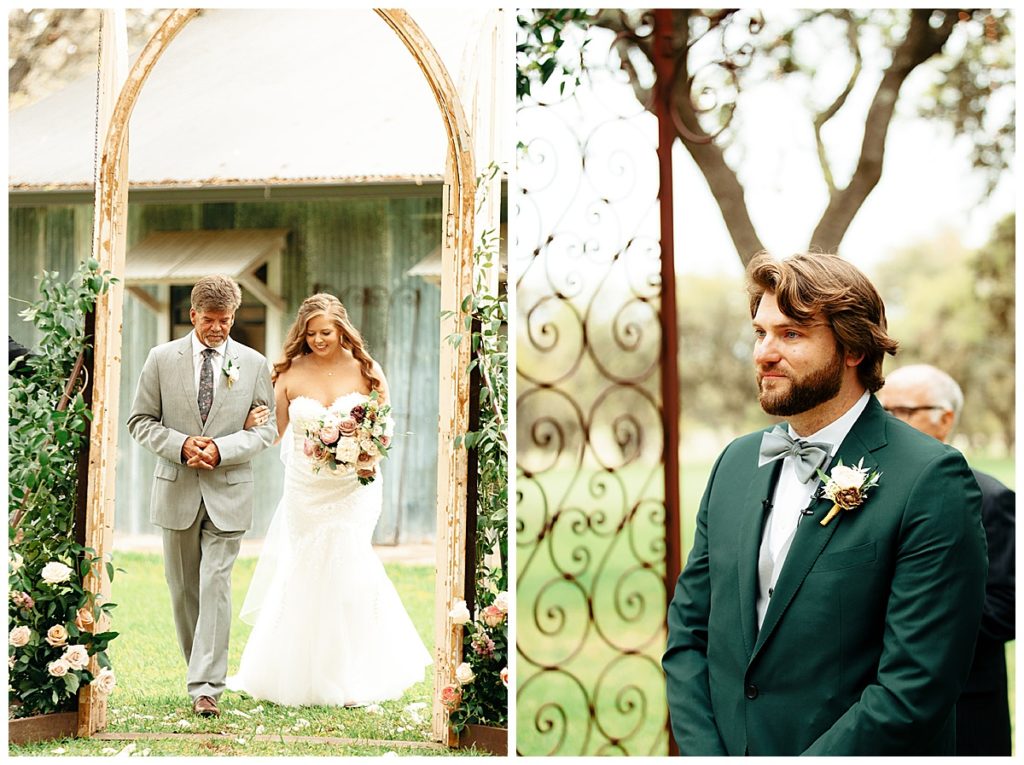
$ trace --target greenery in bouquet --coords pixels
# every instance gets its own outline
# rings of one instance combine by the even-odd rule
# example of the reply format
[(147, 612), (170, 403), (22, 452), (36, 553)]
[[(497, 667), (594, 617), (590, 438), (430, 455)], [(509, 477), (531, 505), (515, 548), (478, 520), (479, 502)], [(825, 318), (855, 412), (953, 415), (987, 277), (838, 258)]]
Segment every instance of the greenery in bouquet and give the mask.
[(113, 280), (91, 259), (82, 264), (70, 282), (62, 282), (55, 271), (41, 274), (40, 299), (20, 313), (37, 328), (39, 339), (33, 352), (19, 361), (18, 375), (9, 377), (9, 662), (9, 715), (20, 717), (72, 709), (78, 688), (91, 683), (107, 694), (116, 683), (105, 650), (117, 634), (109, 630), (110, 613), (116, 604), (101, 602), (83, 587), (87, 574), (114, 576), (113, 564), (96, 558), (95, 551), (75, 542), (74, 519), (78, 482), (78, 463), (92, 415), (75, 385), (66, 391), (80, 353), (86, 348), (85, 317)]

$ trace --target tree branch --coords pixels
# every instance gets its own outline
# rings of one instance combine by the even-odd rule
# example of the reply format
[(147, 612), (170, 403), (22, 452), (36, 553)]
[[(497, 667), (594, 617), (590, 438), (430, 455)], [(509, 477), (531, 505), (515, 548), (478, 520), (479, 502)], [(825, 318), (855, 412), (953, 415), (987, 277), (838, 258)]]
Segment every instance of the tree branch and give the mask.
[[(720, 210), (728, 231), (743, 265), (746, 266), (755, 254), (764, 248), (749, 216), (743, 188), (735, 172), (725, 161), (724, 150), (713, 141), (697, 142), (688, 140), (685, 131), (704, 137), (708, 135), (700, 126), (691, 97), (691, 80), (688, 67), (688, 48), (685, 44), (679, 48), (678, 74), (673, 87), (673, 98), (677, 116), (684, 127), (684, 131), (677, 130), (684, 146), (703, 175)], [(677, 32), (684, 35), (688, 34), (690, 9), (678, 9), (673, 11)]]
[(814, 119), (814, 131), (819, 161), (830, 196), (837, 192), (833, 175), (822, 136), (822, 128), (845, 104), (857, 81), (862, 69), (862, 57), (859, 47), (858, 35), (859, 27), (850, 11), (843, 9), (834, 14), (847, 22), (847, 41), (854, 58), (854, 65), (849, 79), (844, 89), (833, 102), (830, 106), (816, 115)]
[[(835, 251), (856, 214), (881, 177), (885, 142), (901, 86), (915, 68), (942, 50), (957, 22), (958, 15), (956, 9), (913, 9), (905, 38), (894, 52), (892, 62), (884, 73), (867, 114), (859, 161), (849, 183), (844, 189), (837, 189), (831, 193), (828, 205), (811, 237), (810, 247), (827, 251)], [(936, 12), (945, 13), (941, 24), (933, 29), (928, 19)]]

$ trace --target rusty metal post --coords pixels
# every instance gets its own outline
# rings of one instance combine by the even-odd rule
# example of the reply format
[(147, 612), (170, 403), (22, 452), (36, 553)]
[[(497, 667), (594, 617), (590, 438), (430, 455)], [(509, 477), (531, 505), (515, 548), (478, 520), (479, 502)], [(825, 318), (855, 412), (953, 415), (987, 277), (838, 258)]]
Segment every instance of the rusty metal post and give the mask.
[[(654, 61), (656, 73), (655, 93), (659, 135), (658, 143), (661, 263), (661, 292), (662, 354), (661, 384), (664, 439), (664, 487), (666, 549), (665, 570), (666, 604), (670, 603), (681, 567), (679, 451), (679, 424), (680, 410), (678, 376), (678, 331), (674, 258), (672, 149), (676, 136), (670, 112), (675, 65), (672, 47), (672, 10), (658, 8), (654, 13)], [(670, 723), (667, 719), (669, 755), (677, 755), (678, 751), (672, 736)]]

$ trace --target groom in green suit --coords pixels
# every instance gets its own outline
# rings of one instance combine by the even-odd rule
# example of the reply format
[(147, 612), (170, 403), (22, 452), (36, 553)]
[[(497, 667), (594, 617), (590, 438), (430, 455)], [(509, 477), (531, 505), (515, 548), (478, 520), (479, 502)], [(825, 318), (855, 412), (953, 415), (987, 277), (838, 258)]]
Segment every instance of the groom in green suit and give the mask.
[(955, 750), (954, 706), (968, 674), (984, 598), (987, 563), (980, 491), (961, 454), (887, 414), (872, 394), (883, 385), (882, 361), (898, 347), (886, 332), (885, 308), (874, 286), (855, 268), (835, 255), (803, 254), (780, 261), (761, 253), (747, 267), (760, 406), (769, 414), (787, 418), (785, 424), (737, 439), (717, 458), (699, 509), (694, 543), (668, 611), (668, 646), (663, 659), (673, 734), (682, 754), (693, 755), (953, 755)]

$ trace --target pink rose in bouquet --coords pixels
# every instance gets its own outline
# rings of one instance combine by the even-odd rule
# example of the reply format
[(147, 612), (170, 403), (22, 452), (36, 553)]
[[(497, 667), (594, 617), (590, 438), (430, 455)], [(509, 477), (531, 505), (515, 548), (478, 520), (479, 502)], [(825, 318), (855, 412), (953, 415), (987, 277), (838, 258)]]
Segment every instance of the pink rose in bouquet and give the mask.
[(376, 464), (387, 455), (393, 423), (390, 417), (391, 406), (379, 403), (376, 390), (368, 396), (365, 404), (358, 404), (346, 412), (332, 408), (320, 418), (303, 423), (306, 439), (303, 445), (303, 451), (313, 464), (313, 471), (318, 472), (325, 467), (334, 472), (355, 472), (360, 483), (367, 484), (373, 481), (377, 475)]

